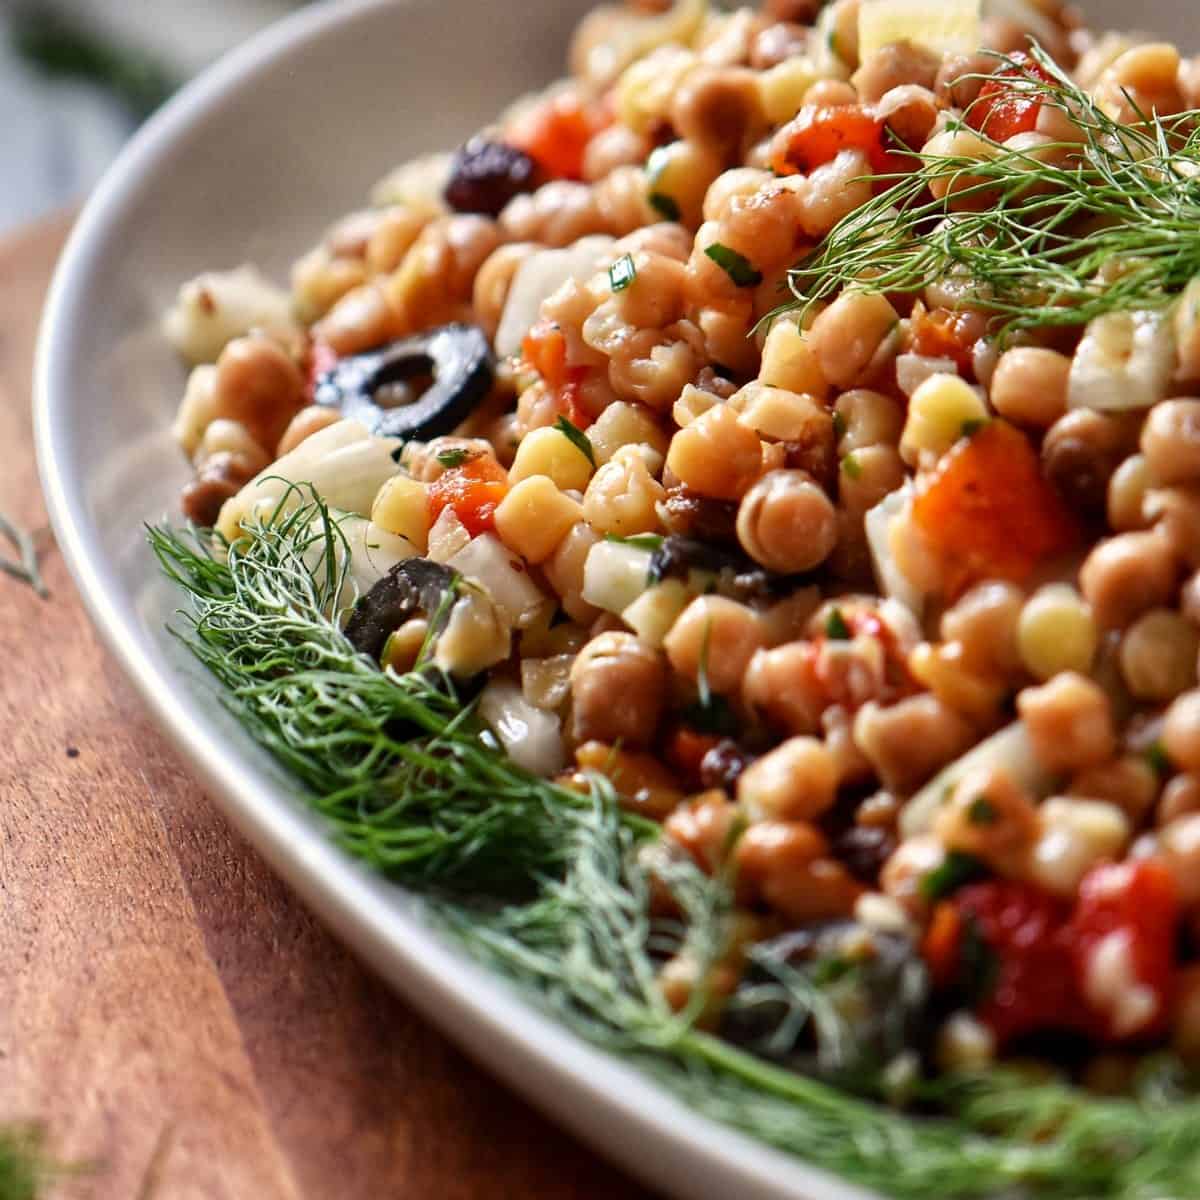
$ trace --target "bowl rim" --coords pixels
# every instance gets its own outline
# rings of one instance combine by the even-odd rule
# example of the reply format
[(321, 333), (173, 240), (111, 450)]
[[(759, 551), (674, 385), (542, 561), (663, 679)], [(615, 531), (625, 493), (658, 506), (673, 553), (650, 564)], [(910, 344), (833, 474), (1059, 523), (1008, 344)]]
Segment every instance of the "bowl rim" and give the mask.
[(93, 625), (161, 729), (229, 819), (318, 916), (388, 980), (426, 1018), (555, 1120), (643, 1179), (684, 1196), (732, 1194), (764, 1200), (874, 1200), (868, 1192), (692, 1110), (642, 1073), (589, 1045), (492, 974), (473, 963), (428, 925), (394, 904), (394, 890), (345, 856), (287, 791), (223, 743), (219, 729), (188, 689), (177, 689), (177, 670), (155, 648), (98, 543), (80, 481), (69, 474), (70, 371), (96, 263), (130, 205), (152, 187), (157, 166), (168, 153), (224, 104), (235, 102), (253, 79), (297, 51), (337, 31), (403, 7), (403, 0), (328, 0), (282, 19), (243, 44), (190, 82), (134, 135), (87, 202), (60, 257), (45, 304), (35, 359), (33, 398), (35, 443), (44, 497), (58, 544)]

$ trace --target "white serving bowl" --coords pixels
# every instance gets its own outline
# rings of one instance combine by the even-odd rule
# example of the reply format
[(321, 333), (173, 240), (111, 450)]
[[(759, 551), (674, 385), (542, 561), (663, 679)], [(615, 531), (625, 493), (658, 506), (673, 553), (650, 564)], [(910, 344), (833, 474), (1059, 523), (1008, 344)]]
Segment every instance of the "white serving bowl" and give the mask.
[[(697, 1116), (618, 1063), (587, 1048), (429, 933), (403, 893), (374, 879), (335, 849), (290, 791), (288, 779), (221, 710), (211, 681), (164, 631), (180, 599), (158, 572), (144, 541), (143, 524), (173, 513), (187, 472), (168, 431), (185, 376), (159, 331), (159, 317), (182, 281), (208, 268), (230, 268), (250, 259), (278, 277), (334, 217), (361, 204), (370, 185), (391, 166), (419, 152), (451, 147), (517, 96), (559, 73), (568, 32), (590, 0), (523, 0), (518, 7), (479, 0), (359, 0), (307, 9), (247, 44), (191, 85), (137, 136), (89, 203), (63, 256), (47, 306), (35, 380), (37, 441), (46, 498), (63, 553), (104, 639), (166, 732), (237, 826), (317, 912), (416, 1005), (486, 1064), (567, 1126), (651, 1183), (689, 1200), (866, 1200), (865, 1193)], [(1185, 37), (1186, 5), (1164, 3), (1160, 26)], [(1092, 7), (1118, 19), (1122, 6), (1112, 0)], [(1144, 6), (1139, 23), (1154, 24)]]

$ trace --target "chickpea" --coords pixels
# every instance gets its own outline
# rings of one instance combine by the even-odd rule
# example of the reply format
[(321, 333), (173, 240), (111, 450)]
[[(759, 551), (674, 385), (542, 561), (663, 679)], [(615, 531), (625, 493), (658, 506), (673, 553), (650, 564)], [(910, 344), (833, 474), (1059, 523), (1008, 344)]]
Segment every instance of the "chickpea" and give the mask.
[(619, 255), (627, 253), (635, 255), (642, 251), (666, 256), (686, 264), (693, 249), (693, 236), (678, 223), (659, 221), (634, 231), (619, 239), (613, 246), (613, 255)]
[(1149, 115), (1169, 116), (1180, 111), (1184, 103), (1178, 84), (1181, 59), (1178, 51), (1172, 44), (1150, 43), (1133, 47), (1122, 54), (1104, 71), (1095, 90), (1096, 101), (1111, 117), (1127, 125), (1141, 124)]
[(1160, 784), (1158, 773), (1143, 755), (1124, 755), (1126, 756), (1074, 773), (1067, 790), (1069, 796), (1108, 802), (1121, 809), (1134, 826), (1140, 826), (1158, 799)]
[(856, 89), (849, 82), (831, 78), (817, 80), (805, 92), (803, 99), (805, 106), (828, 108), (839, 107), (857, 103), (859, 98)]
[(1090, 679), (1073, 672), (1064, 672), (1040, 687), (1026, 689), (1018, 695), (1017, 706), (1038, 760), (1047, 771), (1069, 771), (1097, 765), (1112, 757), (1117, 744), (1110, 702), (1099, 686)]
[(1081, 590), (1102, 629), (1125, 628), (1141, 614), (1152, 608), (1166, 606), (1174, 592), (1178, 574), (1176, 558), (1167, 540), (1158, 534), (1152, 533), (1125, 533), (1102, 542), (1093, 549), (1081, 569), (1079, 578)]
[(328, 344), (338, 355), (354, 355), (378, 346), (390, 340), (396, 330), (397, 321), (383, 286), (374, 282), (368, 282), (345, 293), (314, 327), (314, 334), (317, 339)]
[(1168, 709), (1163, 727), (1162, 744), (1172, 762), (1181, 770), (1200, 774), (1200, 690), (1192, 690), (1177, 698)]
[(643, 164), (653, 149), (653, 144), (648, 136), (632, 129), (622, 123), (616, 123), (596, 134), (589, 142), (584, 152), (583, 175), (588, 182), (595, 182), (607, 176), (618, 167)]
[(805, 235), (814, 240), (824, 238), (838, 222), (868, 202), (872, 197), (871, 166), (865, 154), (856, 150), (844, 150), (836, 158), (809, 173), (806, 186), (801, 193), (800, 225)]
[[(987, 209), (995, 202), (994, 190), (986, 187), (987, 180), (963, 170), (940, 174), (931, 180), (930, 190), (939, 201), (949, 197), (954, 207), (975, 210)], [(1000, 151), (971, 130), (964, 128), (954, 128), (935, 133), (923, 148), (922, 155), (930, 159), (942, 158), (985, 161), (997, 157)]]
[(855, 718), (854, 737), (857, 744), (875, 768), (884, 786), (891, 790), (906, 794), (914, 790), (968, 747), (975, 737), (972, 726), (933, 695), (925, 694), (907, 698), (887, 708), (873, 701), (863, 706)]
[(739, 778), (737, 792), (738, 802), (751, 820), (813, 821), (832, 806), (836, 795), (838, 776), (833, 756), (821, 742), (813, 738), (794, 738), (785, 742), (746, 769)]
[(609, 232), (596, 201), (593, 186), (566, 180), (555, 180), (540, 187), (537, 191), (516, 196), (506, 205), (499, 218), (499, 228), (504, 240), (519, 242), (533, 242), (552, 247), (565, 247), (588, 235)]
[(613, 296), (611, 303), (622, 321), (637, 329), (660, 328), (670, 325), (683, 315), (684, 303), (685, 267), (681, 262), (669, 256), (642, 251), (634, 256), (636, 274), (631, 284)]
[(937, 122), (939, 110), (936, 97), (928, 88), (913, 84), (906, 84), (889, 89), (875, 104), (876, 115), (882, 120), (889, 133), (907, 147), (923, 146), (929, 138)]
[(977, 99), (988, 75), (997, 71), (997, 61), (992, 55), (979, 52), (969, 55), (965, 54), (949, 55), (944, 58), (935, 78), (934, 87), (935, 94), (944, 105), (965, 110)]
[(1067, 384), (1072, 362), (1068, 357), (1055, 351), (1033, 347), (1018, 347), (1001, 354), (991, 382), (991, 402), (1000, 415), (1016, 423), (1042, 429), (1049, 428), (1065, 415), (1067, 408)]
[(1069, 504), (1091, 513), (1101, 513), (1105, 510), (1109, 480), (1125, 456), (1133, 450), (1127, 422), (1089, 409), (1076, 409), (1059, 418), (1050, 428), (1043, 443), (1042, 458), (1043, 473)]
[(926, 88), (934, 87), (940, 64), (940, 57), (928, 49), (905, 39), (884, 46), (875, 52), (857, 71), (851, 78), (860, 99), (869, 103), (877, 101), (886, 93), (899, 86), (914, 84)]
[(862, 890), (840, 863), (824, 856), (824, 840), (816, 830), (803, 823), (767, 821), (752, 825), (741, 838), (736, 849), (739, 882), (791, 922), (805, 923), (850, 916)]
[(1144, 454), (1135, 454), (1125, 459), (1109, 480), (1107, 495), (1107, 516), (1110, 527), (1117, 532), (1132, 532), (1144, 529), (1148, 524), (1144, 512), (1144, 504), (1149, 486), (1149, 472)]
[(208, 460), (220, 453), (234, 454), (244, 461), (246, 465), (253, 467), (252, 475), (257, 474), (269, 465), (273, 460), (240, 422), (219, 418), (208, 425), (192, 460), (199, 470)]
[(549, 560), (542, 567), (548, 583), (559, 597), (568, 616), (579, 623), (586, 623), (598, 616), (598, 610), (583, 599), (585, 565), (590, 551), (602, 538), (586, 521), (580, 521), (565, 537)]
[[(767, 275), (780, 266), (791, 266), (799, 243), (796, 229), (801, 201), (797, 192), (790, 188), (778, 185), (762, 188), (752, 194), (733, 196), (715, 231), (715, 240), (741, 254)], [(778, 296), (777, 288), (772, 294)]]
[(1182, 818), (1200, 813), (1200, 774), (1184, 773), (1175, 776), (1168, 782), (1158, 802), (1155, 819), (1156, 826), (1161, 829)]
[(982, 768), (965, 776), (955, 788), (948, 801), (938, 812), (934, 824), (934, 831), (948, 851), (962, 852), (979, 858), (1001, 874), (1015, 875), (1020, 873), (1039, 834), (1038, 814), (1032, 800), (1002, 768)]
[(910, 915), (918, 918), (925, 915), (930, 905), (922, 886), (926, 877), (945, 863), (948, 854), (940, 838), (930, 832), (904, 840), (885, 863), (880, 876), (880, 885), (884, 893), (899, 904)]
[(655, 755), (625, 749), (616, 745), (598, 741), (589, 741), (579, 746), (575, 753), (576, 765), (583, 771), (592, 771), (608, 779), (619, 794), (622, 808), (661, 822), (684, 801), (684, 794), (677, 789), (675, 776)]
[(961, 644), (963, 663), (976, 670), (1008, 677), (1021, 669), (1021, 659), (1018, 643), (1018, 629), (1024, 602), (1023, 593), (1014, 585), (1006, 583), (985, 583), (976, 586), (962, 596), (942, 617), (941, 633), (944, 640)]
[(292, 266), (291, 280), (294, 309), (303, 320), (312, 321), (321, 317), (345, 294), (366, 281), (367, 269), (363, 261), (357, 258), (334, 258), (325, 247), (321, 246), (306, 254)]
[(808, 474), (802, 471), (776, 470), (766, 475), (747, 492), (739, 508), (737, 523), (738, 538), (743, 548), (756, 562), (780, 574), (801, 573), (815, 568), (831, 554), (837, 541), (836, 513), (828, 496)]
[(740, 500), (748, 491), (760, 473), (762, 459), (761, 444), (757, 434), (741, 422), (731, 406), (723, 404), (714, 407), (677, 433), (672, 440), (667, 459), (667, 467), (685, 486), (703, 496), (721, 500)]
[(305, 402), (305, 383), (299, 368), (276, 342), (264, 336), (252, 335), (229, 342), (218, 360), (215, 384), (215, 416), (239, 421), (262, 448), (268, 449), (276, 446), (293, 418)]
[(837, 448), (838, 454), (842, 457), (870, 446), (884, 445), (895, 446), (899, 444), (905, 421), (904, 409), (896, 400), (879, 392), (863, 389), (856, 389), (842, 393), (836, 401), (835, 411), (843, 429)]
[(665, 498), (665, 489), (650, 474), (643, 458), (634, 447), (624, 449), (595, 473), (587, 487), (583, 504), (584, 517), (596, 532), (624, 537), (656, 531), (660, 526), (655, 506)]
[(1194, 624), (1200, 626), (1200, 570), (1189, 578), (1182, 588), (1180, 598), (1180, 610), (1185, 617)]
[(1143, 516), (1165, 540), (1177, 558), (1189, 567), (1200, 566), (1200, 487), (1185, 487), (1149, 490), (1143, 498)]
[(703, 307), (695, 315), (694, 319), (703, 336), (703, 354), (708, 361), (719, 363), (731, 373), (746, 376), (757, 374), (760, 356), (756, 340), (751, 335), (757, 319), (751, 299)]
[(1200, 480), (1200, 399), (1174, 399), (1161, 402), (1151, 409), (1142, 431), (1141, 447), (1151, 478), (1160, 486), (1191, 483)]
[(664, 821), (664, 836), (680, 846), (709, 874), (713, 874), (720, 868), (731, 845), (731, 837), (739, 812), (722, 791), (712, 791), (704, 794), (677, 809)]
[(1165, 826), (1159, 833), (1159, 844), (1163, 860), (1174, 876), (1179, 887), (1180, 897), (1184, 905), (1190, 908), (1200, 903), (1200, 815), (1188, 815)]
[(631, 746), (645, 746), (652, 743), (665, 703), (667, 680), (666, 664), (661, 654), (640, 642), (634, 634), (619, 632), (603, 633), (588, 643), (576, 658), (571, 670), (572, 712), (572, 735), (579, 742), (595, 740)]
[(1163, 609), (1154, 609), (1141, 616), (1123, 635), (1120, 650), (1120, 664), (1123, 677), (1132, 695), (1138, 700), (1161, 703), (1175, 698), (1197, 683), (1197, 655), (1200, 650), (1200, 633), (1184, 618), (1174, 611)]
[(741, 148), (765, 130), (765, 119), (759, 97), (755, 73), (743, 68), (700, 65), (688, 74), (675, 94), (671, 109), (671, 123), (680, 136), (708, 149), (730, 162), (740, 155)]
[(890, 494), (904, 485), (907, 477), (904, 463), (897, 448), (889, 445), (875, 445), (853, 452), (854, 471), (843, 470), (839, 477), (839, 503), (845, 514), (855, 522), (861, 521), (865, 514)]
[(655, 150), (648, 160), (646, 168), (649, 202), (656, 210), (674, 220), (676, 211), (681, 223), (690, 229), (698, 229), (703, 220), (703, 203), (706, 192), (725, 167), (724, 158), (705, 144), (688, 140), (679, 140)]
[(927, 643), (920, 644), (909, 655), (907, 664), (910, 674), (947, 706), (971, 720), (983, 725), (991, 724), (1002, 710), (1007, 690), (1004, 682), (992, 676), (980, 675), (965, 665), (961, 643), (949, 642), (936, 647)]
[[(750, 65), (753, 70), (763, 72), (803, 53), (809, 42), (809, 31), (798, 17), (788, 17), (766, 27), (757, 35), (751, 48)], [(814, 10), (817, 6), (812, 0), (804, 0)]]
[(380, 213), (366, 248), (365, 255), (369, 275), (387, 274), (397, 269), (429, 220), (428, 214), (400, 206), (395, 206)]
[(750, 661), (765, 644), (765, 632), (759, 615), (748, 607), (720, 596), (704, 596), (692, 601), (680, 616), (664, 641), (664, 648), (676, 673), (695, 683), (699, 683), (702, 669), (712, 692), (723, 695), (736, 694), (740, 689)]
[(627, 236), (652, 223), (661, 215), (649, 200), (646, 169), (639, 166), (623, 166), (615, 169), (606, 177), (592, 186), (593, 205), (599, 219), (599, 230), (619, 238)]
[(899, 318), (895, 310), (884, 296), (849, 290), (843, 293), (833, 304), (819, 315), (813, 324), (809, 337), (824, 376), (838, 388), (848, 388), (857, 383), (875, 362), (883, 344), (898, 326)]
[(817, 733), (826, 703), (812, 677), (812, 643), (796, 641), (755, 654), (747, 668), (743, 689), (743, 699), (747, 705), (767, 718), (774, 725), (796, 735)]
[[(703, 213), (705, 223), (718, 222), (725, 216), (733, 199), (752, 196), (776, 181), (770, 172), (748, 167), (737, 167), (720, 174), (709, 188), (704, 200)], [(715, 235), (711, 240), (720, 240)], [(718, 230), (713, 230), (714, 236)]]
[(181, 507), (188, 520), (203, 528), (215, 527), (223, 504), (238, 493), (256, 474), (256, 463), (241, 455), (223, 451), (212, 456), (205, 461), (195, 478), (185, 486), (181, 494)]

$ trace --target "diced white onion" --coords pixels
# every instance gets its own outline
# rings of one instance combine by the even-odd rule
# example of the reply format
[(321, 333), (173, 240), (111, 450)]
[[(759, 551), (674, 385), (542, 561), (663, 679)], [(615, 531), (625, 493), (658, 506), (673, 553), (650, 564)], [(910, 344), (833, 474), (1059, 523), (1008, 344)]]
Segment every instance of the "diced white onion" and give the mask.
[(648, 574), (652, 556), (650, 552), (627, 544), (603, 541), (593, 546), (585, 563), (583, 597), (587, 603), (617, 615), (622, 614), (648, 587)]
[(499, 356), (512, 356), (520, 352), (524, 337), (538, 320), (541, 304), (570, 279), (584, 281), (600, 268), (614, 243), (614, 238), (599, 235), (583, 238), (566, 249), (545, 250), (535, 253), (521, 263), (512, 281), (494, 343)]
[(638, 636), (640, 641), (654, 648), (661, 648), (667, 635), (686, 607), (700, 592), (691, 589), (680, 580), (666, 580), (661, 584), (645, 591), (621, 614), (623, 620)]
[(549, 777), (560, 771), (566, 763), (560, 719), (555, 715), (536, 707), (528, 702), (517, 684), (510, 680), (496, 679), (488, 683), (480, 697), (478, 710), (481, 717), (493, 731), (511, 760), (524, 769), (538, 776)]
[(889, 495), (865, 515), (864, 526), (877, 582), (883, 594), (901, 603), (919, 618), (924, 610), (924, 597), (900, 569), (892, 554), (890, 546), (890, 530), (892, 522), (904, 511), (912, 496), (912, 486), (910, 482)]
[(1108, 313), (1089, 323), (1073, 359), (1068, 382), (1068, 403), (1070, 408), (1089, 408), (1102, 411), (1129, 411), (1149, 408), (1167, 396), (1175, 361), (1175, 341), (1170, 311)]
[(896, 373), (898, 385), (903, 393), (910, 397), (928, 379), (936, 375), (958, 375), (958, 366), (953, 359), (927, 356), (916, 354), (902, 354), (896, 358)]
[(449, 559), (446, 565), (486, 589), (502, 618), (514, 628), (523, 628), (545, 605), (546, 597), (531, 579), (525, 565), (492, 534), (486, 533), (475, 538), (463, 549)]
[[(345, 579), (341, 590), (332, 607), (334, 613), (343, 613), (363, 594), (375, 585), (398, 563), (417, 556), (417, 548), (405, 538), (392, 534), (357, 514), (333, 513), (346, 543), (334, 539), (335, 569), (338, 573), (345, 569)], [(328, 544), (323, 537), (323, 528), (320, 522), (315, 522), (308, 528), (313, 540), (302, 557), (315, 578), (324, 577)]]

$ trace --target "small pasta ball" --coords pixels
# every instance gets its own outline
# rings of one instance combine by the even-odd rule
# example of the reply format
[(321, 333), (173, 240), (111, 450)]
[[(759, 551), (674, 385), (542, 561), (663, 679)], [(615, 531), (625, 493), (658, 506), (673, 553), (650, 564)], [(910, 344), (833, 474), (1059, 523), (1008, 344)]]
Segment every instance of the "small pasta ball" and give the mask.
[(770, 472), (751, 487), (740, 504), (737, 521), (738, 540), (748, 555), (761, 565), (779, 574), (799, 573), (813, 569), (828, 558), (837, 543), (838, 528), (836, 511), (828, 496), (810, 475), (802, 471), (777, 470)]
[(367, 265), (359, 258), (339, 258), (332, 256), (326, 247), (319, 246), (294, 263), (291, 274), (293, 306), (298, 316), (305, 322), (311, 322), (323, 316), (346, 293), (367, 281)]
[(638, 329), (661, 328), (672, 324), (682, 316), (684, 303), (685, 266), (677, 260), (666, 255), (642, 251), (634, 256), (635, 273), (631, 283), (611, 298), (616, 312), (625, 323)]
[(758, 381), (765, 385), (811, 396), (823, 402), (829, 394), (830, 384), (821, 369), (813, 343), (796, 322), (785, 319), (773, 323), (764, 345)]
[(675, 671), (691, 682), (698, 683), (703, 671), (713, 692), (724, 695), (734, 694), (739, 690), (751, 658), (766, 644), (765, 630), (758, 614), (746, 606), (721, 596), (706, 596), (695, 599), (682, 614), (664, 641), (664, 647)]
[(791, 922), (802, 924), (850, 916), (863, 889), (840, 863), (822, 855), (823, 838), (807, 823), (765, 821), (750, 826), (740, 839), (735, 853), (739, 880), (752, 895)]
[(189, 375), (183, 398), (178, 409), (173, 428), (173, 434), (180, 447), (189, 458), (193, 457), (199, 447), (205, 431), (210, 423), (217, 418), (216, 383), (216, 366), (209, 364), (203, 364), (193, 368)]
[(390, 273), (397, 268), (429, 220), (429, 214), (401, 206), (394, 206), (380, 213), (366, 246), (365, 259), (369, 274), (373, 275)]
[(1149, 490), (1143, 498), (1143, 515), (1165, 541), (1172, 552), (1180, 562), (1190, 568), (1200, 566), (1200, 487), (1192, 486)]
[(277, 445), (292, 419), (305, 403), (305, 382), (298, 366), (274, 340), (264, 336), (252, 335), (232, 340), (222, 352), (217, 365), (214, 416), (239, 421), (262, 448), (269, 449)]
[(579, 521), (562, 539), (552, 555), (543, 565), (543, 572), (548, 582), (560, 599), (564, 610), (571, 619), (582, 624), (593, 621), (600, 611), (583, 599), (586, 563), (592, 548), (600, 542), (600, 535), (585, 521)]
[(961, 645), (963, 662), (971, 669), (1004, 677), (1018, 671), (1021, 665), (1018, 642), (1018, 626), (1025, 599), (1021, 590), (1011, 583), (996, 582), (977, 585), (962, 596), (941, 618), (941, 632), (943, 640)]
[(730, 204), (735, 198), (752, 196), (774, 181), (774, 177), (770, 172), (750, 167), (736, 167), (723, 173), (715, 179), (705, 196), (703, 214), (705, 222), (719, 222), (726, 213)]
[(373, 281), (348, 291), (313, 328), (314, 337), (325, 343), (339, 356), (354, 355), (378, 346), (390, 340), (397, 325), (396, 317), (381, 286)]
[(1168, 709), (1163, 727), (1162, 742), (1164, 749), (1174, 765), (1184, 771), (1200, 773), (1200, 691), (1192, 690), (1177, 698)]
[(652, 743), (664, 706), (667, 689), (666, 663), (661, 653), (643, 644), (633, 634), (625, 632), (606, 632), (593, 639), (582, 649), (572, 665), (570, 677), (573, 703), (573, 735), (580, 743), (595, 740), (639, 747)]
[(773, 126), (782, 126), (792, 119), (805, 103), (806, 95), (817, 80), (816, 70), (811, 60), (803, 56), (793, 56), (759, 74), (758, 81), (760, 100), (764, 113)]
[(1071, 358), (1052, 350), (1033, 347), (1017, 347), (1002, 354), (996, 366), (990, 385), (990, 400), (1000, 415), (1017, 424), (1046, 430), (1067, 411), (1067, 386), (1071, 365)]
[(656, 330), (646, 329), (622, 340), (614, 349), (609, 361), (608, 382), (616, 397), (645, 405), (658, 411), (665, 411), (671, 407), (696, 373), (698, 362), (696, 352), (688, 340), (667, 338)]
[(810, 172), (800, 193), (801, 200), (800, 221), (804, 234), (815, 240), (824, 238), (837, 223), (870, 201), (872, 194), (871, 177), (873, 173), (867, 156), (859, 150), (844, 150), (834, 159)]
[(1174, 399), (1161, 402), (1151, 409), (1141, 433), (1141, 447), (1151, 479), (1159, 486), (1190, 483), (1200, 480), (1200, 399)]
[(972, 725), (933, 695), (924, 694), (906, 698), (896, 704), (885, 707), (873, 701), (863, 706), (854, 719), (854, 740), (877, 772), (882, 783), (890, 790), (905, 794), (913, 791), (958, 755), (976, 739)]
[(1006, 685), (1002, 679), (977, 673), (966, 666), (960, 642), (950, 642), (937, 646), (923, 642), (910, 652), (907, 663), (910, 674), (951, 709), (983, 725), (992, 722), (1000, 712), (1006, 695)]
[(1168, 540), (1155, 532), (1121, 534), (1098, 544), (1091, 552), (1080, 570), (1079, 580), (1082, 593), (1102, 630), (1123, 628), (1149, 609), (1165, 606), (1174, 594), (1179, 571), (1176, 557)]
[(900, 443), (900, 452), (906, 462), (915, 465), (924, 454), (938, 458), (981, 422), (988, 420), (987, 407), (977, 391), (956, 375), (939, 374), (931, 377), (919, 386), (911, 398), (907, 419)]
[(937, 98), (931, 89), (915, 84), (905, 84), (890, 89), (878, 101), (875, 106), (876, 115), (882, 120), (889, 135), (909, 147), (924, 145), (930, 136), (937, 122), (940, 111)]
[(843, 468), (839, 476), (839, 504), (844, 514), (855, 523), (861, 521), (865, 514), (890, 494), (903, 486), (906, 479), (905, 466), (897, 450), (891, 445), (874, 445), (855, 451), (842, 460)]
[(621, 401), (608, 405), (587, 431), (598, 464), (603, 465), (610, 461), (621, 448), (629, 445), (650, 446), (659, 454), (665, 456), (671, 440), (646, 407)]
[(690, 229), (698, 229), (703, 220), (703, 206), (705, 195), (715, 179), (721, 174), (724, 164), (723, 157), (701, 144), (686, 140), (679, 140), (656, 149), (647, 161), (646, 170), (649, 203), (654, 210), (667, 220), (677, 220)]
[(1144, 511), (1144, 504), (1150, 485), (1150, 477), (1145, 455), (1137, 454), (1127, 457), (1113, 474), (1108, 483), (1106, 508), (1109, 526), (1116, 532), (1131, 532), (1144, 529), (1148, 523)]
[(1088, 674), (1094, 660), (1099, 641), (1099, 632), (1089, 608), (1077, 591), (1069, 585), (1050, 585), (1041, 589), (1025, 603), (1021, 613), (1017, 636), (1021, 661), (1027, 671), (1037, 679), (1044, 682), (1065, 671)]
[(740, 776), (737, 787), (738, 802), (750, 820), (814, 821), (831, 807), (836, 795), (838, 780), (834, 758), (823, 744), (815, 738), (801, 737), (788, 740), (747, 768)]
[(400, 473), (386, 481), (376, 496), (371, 512), (371, 521), (388, 532), (408, 539), (422, 555), (427, 551), (431, 524), (427, 485)]
[(590, 525), (600, 533), (624, 537), (656, 531), (661, 527), (656, 505), (665, 499), (665, 489), (651, 476), (644, 460), (635, 447), (624, 449), (597, 471), (588, 485), (583, 504), (583, 514)]
[(280, 458), (289, 453), (309, 437), (323, 429), (340, 422), (343, 418), (339, 410), (324, 406), (310, 405), (300, 410), (288, 425), (275, 450), (275, 458)]
[(1101, 801), (1056, 797), (1045, 801), (1038, 811), (1041, 821), (1041, 833), (1033, 849), (1029, 866), (1029, 876), (1034, 883), (1063, 898), (1073, 898), (1086, 874), (1100, 863), (1120, 858), (1132, 838), (1131, 825), (1124, 812), (1113, 804)]
[(857, 90), (858, 98), (867, 102), (875, 102), (894, 87), (914, 84), (931, 89), (935, 83), (941, 60), (939, 55), (907, 39), (902, 39), (883, 46), (872, 54), (856, 71), (851, 81)]
[(808, 335), (823, 376), (840, 389), (849, 388), (859, 381), (875, 362), (882, 343), (898, 328), (899, 316), (885, 296), (852, 290), (845, 292), (816, 318)]
[(557, 428), (548, 427), (534, 430), (525, 436), (518, 447), (509, 475), (510, 483), (514, 484), (536, 475), (548, 476), (562, 491), (586, 491), (593, 474), (593, 468), (585, 453)]
[(251, 435), (245, 426), (239, 422), (221, 418), (209, 423), (193, 458), (196, 467), (202, 467), (207, 460), (218, 454), (224, 453), (236, 455), (253, 468), (252, 474), (257, 474), (271, 464), (272, 458)]
[(1167, 43), (1146, 43), (1126, 50), (1105, 70), (1094, 91), (1097, 102), (1111, 118), (1128, 125), (1142, 124), (1150, 115), (1168, 116), (1180, 111), (1184, 103), (1178, 82), (1181, 60), (1178, 48)]
[(736, 412), (726, 403), (712, 408), (677, 433), (672, 440), (667, 457), (667, 467), (685, 487), (699, 495), (721, 500), (739, 500), (749, 489), (759, 474), (762, 461), (761, 443), (757, 434), (739, 420)]
[(1066, 792), (1073, 797), (1105, 801), (1121, 809), (1133, 825), (1140, 826), (1154, 805), (1160, 789), (1160, 779), (1157, 771), (1144, 756), (1127, 755), (1119, 759), (1075, 773)]
[(1039, 763), (1048, 771), (1072, 771), (1100, 764), (1113, 756), (1116, 740), (1112, 711), (1108, 697), (1096, 683), (1080, 674), (1066, 671), (1040, 687), (1026, 689), (1018, 695), (1017, 706)]
[[(921, 156), (927, 161), (941, 159), (986, 161), (997, 157), (1002, 151), (967, 128), (955, 128), (936, 133), (924, 146)], [(987, 179), (956, 168), (931, 178), (930, 190), (936, 199), (942, 200), (949, 196), (956, 207), (982, 209), (989, 207), (994, 201), (994, 190), (985, 187)]]
[(1017, 875), (1024, 869), (1029, 853), (1039, 835), (1038, 811), (1029, 795), (1002, 769), (985, 767), (966, 775), (954, 789), (946, 803), (939, 809), (934, 822), (934, 831), (948, 851), (964, 853), (977, 857), (1002, 874)]
[(496, 532), (505, 545), (531, 563), (540, 564), (550, 557), (561, 541), (583, 516), (582, 506), (559, 490), (552, 480), (545, 476), (534, 476), (523, 480), (510, 490), (495, 511)]
[(825, 407), (810, 395), (790, 391), (757, 383), (751, 383), (742, 388), (729, 403), (740, 412), (741, 420), (765, 440), (827, 446), (833, 450), (833, 421)]
[(675, 93), (670, 112), (672, 126), (680, 136), (705, 147), (728, 161), (738, 158), (743, 145), (765, 132), (766, 122), (754, 72), (744, 68), (701, 65), (688, 73)]
[(1175, 776), (1167, 783), (1159, 800), (1155, 815), (1155, 823), (1159, 828), (1163, 828), (1175, 821), (1200, 812), (1200, 774), (1184, 773)]
[(1160, 831), (1158, 836), (1163, 862), (1171, 871), (1179, 887), (1181, 900), (1186, 907), (1191, 908), (1200, 903), (1200, 815), (1189, 815), (1172, 822)]
[(1166, 609), (1155, 609), (1143, 615), (1124, 633), (1120, 649), (1120, 663), (1122, 675), (1130, 692), (1136, 699), (1149, 702), (1167, 702), (1180, 695), (1197, 682), (1197, 656), (1200, 651), (1200, 632), (1179, 613)]

